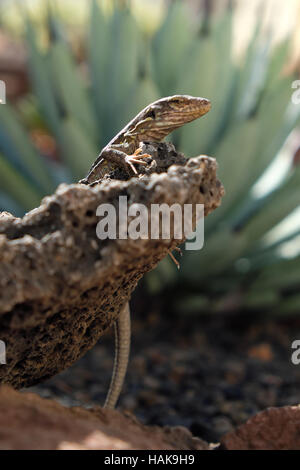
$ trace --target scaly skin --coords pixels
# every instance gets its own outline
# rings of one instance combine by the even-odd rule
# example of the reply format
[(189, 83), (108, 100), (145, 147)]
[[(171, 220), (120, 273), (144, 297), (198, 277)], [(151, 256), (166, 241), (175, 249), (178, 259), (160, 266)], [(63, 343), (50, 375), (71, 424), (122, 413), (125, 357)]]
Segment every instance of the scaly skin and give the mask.
[[(138, 174), (134, 164), (146, 165), (144, 158), (149, 155), (140, 155), (140, 143), (144, 141), (159, 142), (175, 129), (204, 115), (210, 110), (211, 104), (208, 99), (186, 95), (175, 95), (157, 100), (145, 108), (116, 135), (103, 149), (87, 175), (80, 183), (91, 184), (101, 179), (107, 173), (115, 168), (122, 167), (131, 175)], [(130, 345), (130, 313), (128, 302), (122, 309), (115, 324), (115, 330), (116, 346), (113, 376), (104, 406), (111, 409), (115, 407), (121, 391), (127, 368)]]

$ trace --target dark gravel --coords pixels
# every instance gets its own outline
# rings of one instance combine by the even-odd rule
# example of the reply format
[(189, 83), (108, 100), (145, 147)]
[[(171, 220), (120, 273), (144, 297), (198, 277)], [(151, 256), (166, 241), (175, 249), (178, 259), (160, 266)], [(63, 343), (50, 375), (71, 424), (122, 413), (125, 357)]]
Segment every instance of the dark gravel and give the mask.
[[(243, 316), (222, 316), (198, 317), (186, 316), (178, 317), (150, 312), (144, 318), (141, 312), (133, 316), (133, 333), (131, 357), (125, 386), (120, 401), (119, 409), (130, 410), (146, 424), (165, 425), (182, 425), (187, 427), (196, 435), (210, 442), (217, 442), (221, 435), (231, 430), (259, 411), (271, 406), (296, 405), (300, 400), (300, 367), (291, 363), (291, 344), (294, 339), (300, 339), (300, 320), (294, 319), (288, 320), (260, 319)], [(101, 340), (99, 344), (72, 367), (43, 384), (26, 390), (38, 392), (41, 396), (54, 398), (67, 406), (78, 405), (90, 406), (103, 404), (110, 379), (113, 359), (114, 343), (112, 334)]]

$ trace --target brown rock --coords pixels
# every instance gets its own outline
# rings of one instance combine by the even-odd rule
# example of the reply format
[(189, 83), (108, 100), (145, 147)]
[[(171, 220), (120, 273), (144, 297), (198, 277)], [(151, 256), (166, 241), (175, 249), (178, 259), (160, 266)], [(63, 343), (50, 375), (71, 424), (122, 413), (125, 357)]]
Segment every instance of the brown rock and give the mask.
[(0, 386), (0, 450), (7, 450), (27, 449), (34, 450), (65, 450), (69, 449), (88, 450), (121, 450), (130, 449), (203, 450), (210, 449), (209, 445), (200, 439), (194, 437), (187, 429), (179, 427), (169, 428), (163, 428), (142, 425), (134, 416), (121, 414), (117, 411), (98, 408), (88, 410), (78, 407), (66, 408), (54, 401), (43, 399), (33, 393), (20, 393), (7, 386)]
[(244, 424), (240, 426), (234, 431), (227, 434), (221, 439), (221, 443), (226, 449), (231, 450), (300, 450), (300, 406), (288, 406), (279, 408), (269, 408), (259, 413), (249, 420)]
[(60, 186), (53, 195), (44, 199), (40, 206), (19, 219), (5, 215), (0, 218), (0, 339), (6, 343), (6, 365), (0, 366), (0, 382), (12, 385), (16, 388), (33, 385), (52, 376), (69, 366), (92, 348), (99, 338), (115, 321), (123, 305), (130, 297), (137, 283), (144, 273), (154, 268), (169, 251), (184, 240), (118, 239), (99, 240), (96, 234), (96, 226), (100, 219), (96, 215), (96, 208), (102, 203), (112, 203), (118, 211), (119, 196), (128, 196), (128, 207), (134, 203), (143, 203), (149, 210), (152, 204), (205, 204), (205, 216), (219, 205), (224, 192), (223, 187), (216, 177), (216, 161), (204, 156), (186, 161), (182, 155), (177, 154), (172, 144), (148, 144), (147, 152), (154, 155), (148, 174), (125, 181), (107, 179), (93, 187), (77, 184)]

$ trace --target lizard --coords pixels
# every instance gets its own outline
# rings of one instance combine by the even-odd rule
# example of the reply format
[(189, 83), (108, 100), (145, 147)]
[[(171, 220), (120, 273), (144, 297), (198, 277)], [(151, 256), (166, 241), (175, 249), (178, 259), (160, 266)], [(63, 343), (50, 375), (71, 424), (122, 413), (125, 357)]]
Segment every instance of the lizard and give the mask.
[[(86, 185), (95, 184), (110, 171), (121, 167), (131, 176), (139, 175), (134, 165), (146, 165), (145, 158), (149, 157), (148, 153), (141, 155), (140, 143), (145, 141), (154, 142), (160, 142), (169, 134), (176, 129), (206, 114), (211, 109), (211, 101), (205, 98), (186, 95), (174, 95), (157, 100), (146, 107), (121, 130), (101, 151), (86, 177), (78, 182)], [(112, 377), (108, 393), (103, 407), (113, 409), (119, 398), (127, 369), (130, 347), (130, 338), (131, 332), (129, 303), (127, 302), (122, 308), (114, 325), (115, 331), (115, 357)], [(172, 255), (173, 260), (178, 264)]]

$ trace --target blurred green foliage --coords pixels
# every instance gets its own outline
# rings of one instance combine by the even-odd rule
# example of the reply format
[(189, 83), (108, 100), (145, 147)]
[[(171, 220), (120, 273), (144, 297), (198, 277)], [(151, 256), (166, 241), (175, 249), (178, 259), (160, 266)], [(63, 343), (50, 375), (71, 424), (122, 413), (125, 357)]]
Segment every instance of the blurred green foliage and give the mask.
[[(117, 8), (109, 15), (94, 1), (91, 7), (86, 48), (88, 70), (83, 63), (77, 64), (72, 48), (58, 17), (48, 12), (46, 29), (49, 39), (45, 48), (40, 47), (34, 25), (27, 16), (25, 38), (28, 50), (32, 93), (14, 108), (8, 104), (0, 107), (0, 208), (19, 214), (38, 205), (41, 197), (52, 192), (59, 183), (76, 181), (84, 176), (101, 148), (143, 107), (159, 97), (179, 93), (206, 97), (212, 100), (212, 111), (205, 117), (177, 131), (173, 138), (177, 146), (189, 156), (205, 153), (217, 158), (220, 178), (226, 190), (222, 206), (206, 219), (205, 248), (199, 252), (185, 252), (179, 273), (167, 259), (157, 269), (146, 277), (149, 289), (154, 292), (180, 285), (173, 297), (177, 310), (190, 313), (242, 308), (277, 313), (295, 313), (300, 311), (300, 256), (289, 259), (282, 258), (280, 250), (282, 244), (299, 236), (299, 230), (271, 245), (264, 242), (266, 234), (300, 205), (300, 166), (291, 167), (274, 190), (260, 198), (254, 197), (253, 186), (277, 155), (291, 132), (299, 122), (299, 107), (291, 105), (291, 78), (281, 73), (289, 44), (285, 42), (272, 50), (268, 40), (259, 40), (258, 25), (242, 62), (238, 64), (232, 60), (232, 10), (203, 30), (200, 25), (193, 25), (184, 2), (173, 2), (162, 24), (153, 35), (141, 30), (129, 8)], [(42, 127), (53, 135), (57, 144), (60, 161), (55, 162), (40, 154), (30, 138), (30, 132), (35, 126)]]

